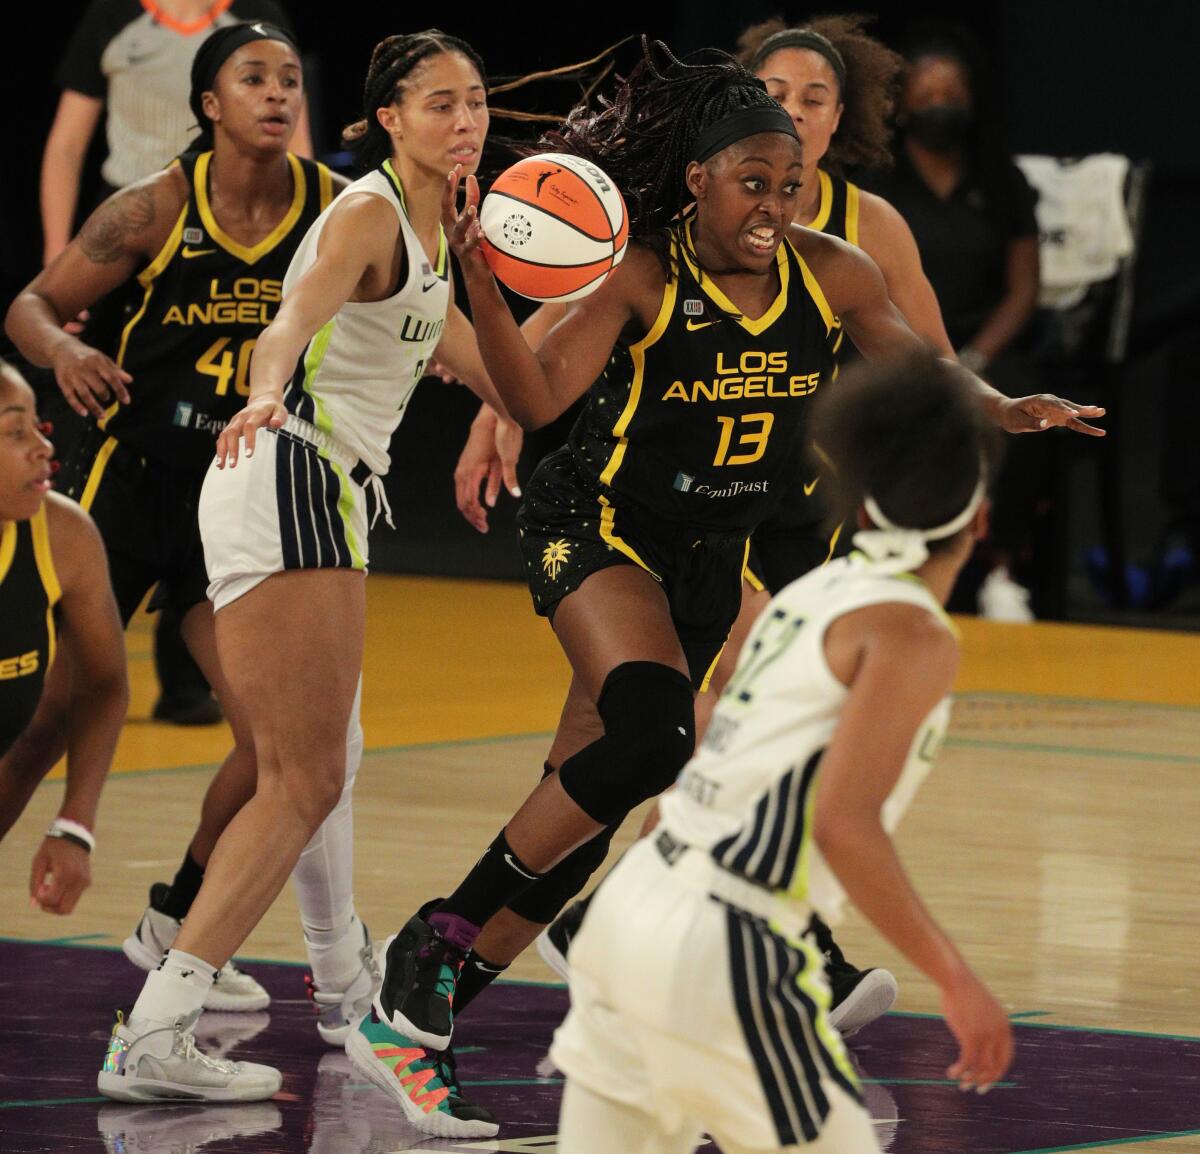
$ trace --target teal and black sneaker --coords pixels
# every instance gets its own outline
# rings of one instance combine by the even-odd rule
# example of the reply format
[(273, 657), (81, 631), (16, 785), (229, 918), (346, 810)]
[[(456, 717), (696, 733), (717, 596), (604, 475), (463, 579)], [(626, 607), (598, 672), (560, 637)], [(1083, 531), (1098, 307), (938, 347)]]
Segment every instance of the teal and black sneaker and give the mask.
[(497, 1135), (500, 1126), (487, 1109), (468, 1102), (462, 1095), (455, 1076), (455, 1062), (452, 1050), (429, 1051), (407, 1036), (396, 1032), (371, 1012), (346, 1041), (346, 1052), (355, 1068), (399, 1104), (413, 1125), (424, 1134), (448, 1138), (485, 1138)]
[(449, 1047), (453, 1025), (453, 1002), (457, 981), (467, 953), (445, 939), (418, 913), (410, 918), (400, 932), (390, 937), (384, 947), (382, 983), (373, 1001), (376, 1016), (394, 1030), (430, 1050), (441, 1051)]

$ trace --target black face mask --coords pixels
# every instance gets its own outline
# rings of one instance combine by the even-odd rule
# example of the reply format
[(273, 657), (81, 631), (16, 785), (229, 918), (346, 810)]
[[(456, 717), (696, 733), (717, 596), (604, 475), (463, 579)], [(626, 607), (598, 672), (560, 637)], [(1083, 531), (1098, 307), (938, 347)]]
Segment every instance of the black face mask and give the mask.
[(970, 108), (962, 105), (945, 104), (932, 106), (907, 114), (905, 126), (907, 131), (918, 143), (934, 152), (950, 152), (961, 146), (972, 123), (972, 113)]

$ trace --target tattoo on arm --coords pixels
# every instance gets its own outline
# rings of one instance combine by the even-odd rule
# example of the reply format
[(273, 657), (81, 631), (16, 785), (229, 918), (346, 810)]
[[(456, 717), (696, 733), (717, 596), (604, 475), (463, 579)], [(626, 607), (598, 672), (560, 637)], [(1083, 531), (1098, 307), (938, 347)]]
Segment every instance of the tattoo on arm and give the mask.
[(79, 243), (87, 258), (97, 264), (113, 263), (126, 254), (125, 239), (141, 232), (151, 226), (155, 220), (156, 210), (153, 189), (139, 188), (116, 194), (103, 203), (87, 220), (79, 235)]

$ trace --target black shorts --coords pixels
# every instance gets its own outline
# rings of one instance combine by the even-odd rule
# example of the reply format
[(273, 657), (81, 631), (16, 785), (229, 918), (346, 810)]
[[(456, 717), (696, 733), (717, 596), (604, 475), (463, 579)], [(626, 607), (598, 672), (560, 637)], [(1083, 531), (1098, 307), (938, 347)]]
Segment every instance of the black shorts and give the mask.
[(766, 590), (773, 596), (789, 584), (832, 559), (849, 551), (852, 534), (846, 527), (833, 523), (817, 492), (796, 489), (793, 495), (785, 496), (781, 506), (770, 518), (759, 525), (753, 533), (746, 575), (747, 582), (757, 590)]
[(536, 612), (551, 619), (558, 604), (592, 574), (613, 565), (638, 565), (662, 584), (695, 687), (703, 692), (739, 610), (748, 543), (744, 534), (710, 533), (672, 523), (633, 505), (617, 504), (618, 498), (581, 472), (570, 449), (565, 446), (543, 459), (530, 479), (518, 517), (523, 558)]
[(94, 519), (106, 547), (112, 583), (122, 621), (127, 624), (150, 589), (157, 586), (149, 608), (172, 607), (181, 613), (206, 600), (208, 582), (197, 516), (199, 494), (207, 468), (178, 468), (147, 458), (94, 428), (64, 465), (55, 481), (56, 489), (80, 503)]

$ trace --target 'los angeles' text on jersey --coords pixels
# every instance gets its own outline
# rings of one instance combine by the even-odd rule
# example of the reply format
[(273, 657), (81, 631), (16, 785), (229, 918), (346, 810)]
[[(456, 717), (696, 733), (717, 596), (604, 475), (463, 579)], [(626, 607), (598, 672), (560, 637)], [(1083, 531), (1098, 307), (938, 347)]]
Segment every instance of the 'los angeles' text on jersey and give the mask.
[(658, 315), (648, 335), (627, 347), (619, 344), (571, 434), (571, 449), (591, 474), (622, 503), (635, 503), (675, 521), (717, 531), (749, 531), (771, 512), (794, 477), (807, 439), (808, 414), (814, 397), (831, 378), (833, 364), (830, 337), (836, 322), (817, 282), (794, 247), (786, 240), (777, 252), (778, 294), (761, 317), (747, 319), (677, 244), (678, 278), (666, 286)]
[(111, 407), (103, 421), (106, 431), (144, 456), (178, 465), (204, 466), (212, 459), (214, 438), (249, 397), (250, 365), (257, 338), (274, 317), (282, 300), (284, 275), (300, 241), (332, 197), (332, 176), (324, 166), (289, 155), (293, 187), (292, 203), (272, 232), (255, 246), (244, 246), (225, 233), (215, 218), (208, 198), (212, 152), (183, 154), (178, 160), (191, 192), (163, 248), (146, 268), (97, 309), (86, 338), (112, 356), (133, 378), (129, 386), (131, 405)]

